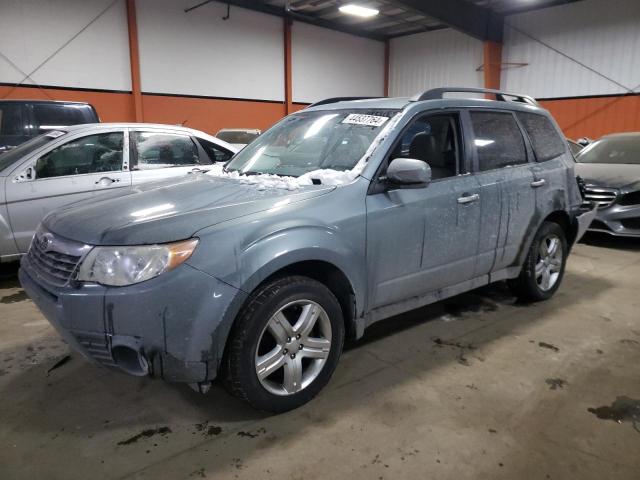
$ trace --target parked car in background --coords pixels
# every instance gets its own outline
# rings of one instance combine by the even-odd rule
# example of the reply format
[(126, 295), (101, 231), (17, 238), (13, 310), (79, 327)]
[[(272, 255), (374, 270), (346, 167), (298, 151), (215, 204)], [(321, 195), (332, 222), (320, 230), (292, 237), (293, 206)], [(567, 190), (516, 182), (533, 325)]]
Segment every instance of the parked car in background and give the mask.
[(48, 131), (66, 126), (78, 124), (96, 123), (100, 121), (94, 107), (88, 103), (44, 100), (0, 100), (0, 153), (10, 149), (30, 139)]
[(194, 172), (206, 172), (214, 163), (227, 161), (237, 151), (234, 147), (200, 131), (167, 125), (99, 123), (66, 127), (52, 130), (0, 155), (0, 261), (11, 260), (26, 252), (38, 224), (48, 212), (65, 204), (86, 200), (107, 191), (123, 192), (130, 187), (153, 181), (179, 176)]
[(536, 302), (550, 298), (559, 288), (572, 244), (579, 239), (596, 212), (580, 212), (582, 202), (568, 146), (551, 117), (530, 98), (519, 96), (520, 102), (444, 98), (440, 88), (410, 99), (398, 98), (322, 103), (288, 116), (234, 156), (221, 173), (193, 176), (172, 184), (146, 185), (123, 197), (99, 200), (58, 210), (44, 218), (18, 274), (25, 290), (69, 344), (88, 358), (130, 374), (186, 382), (203, 392), (219, 374), (230, 392), (259, 409), (278, 412), (295, 408), (310, 400), (327, 384), (338, 362), (346, 334), (358, 339), (373, 322), (500, 280), (508, 280), (516, 295)]
[(586, 200), (595, 203), (598, 207), (598, 214), (589, 229), (618, 236), (640, 237), (640, 133), (622, 133), (606, 136), (584, 148), (576, 158), (576, 174), (582, 178), (585, 184)]
[(567, 139), (571, 153), (575, 156), (584, 148), (584, 146), (570, 139)]
[(233, 129), (232, 128), (219, 130), (216, 137), (240, 149), (247, 145), (257, 138), (261, 134), (261, 130), (257, 129)]

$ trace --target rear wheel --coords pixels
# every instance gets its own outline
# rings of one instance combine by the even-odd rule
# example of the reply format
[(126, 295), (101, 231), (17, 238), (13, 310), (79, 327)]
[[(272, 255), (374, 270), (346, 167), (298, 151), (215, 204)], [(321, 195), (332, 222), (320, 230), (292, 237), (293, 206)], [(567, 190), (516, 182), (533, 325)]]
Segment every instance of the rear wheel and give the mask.
[(544, 222), (538, 231), (531, 246), (519, 277), (509, 281), (509, 285), (514, 294), (525, 301), (541, 301), (550, 298), (558, 290), (564, 274), (568, 249), (564, 231), (558, 224), (551, 222)]
[(234, 395), (246, 401), (259, 410), (274, 412), (283, 412), (297, 407), (311, 400), (328, 382), (337, 364), (344, 341), (344, 324), (340, 306), (335, 296), (322, 284), (306, 277), (290, 276), (268, 283), (253, 294), (237, 319), (231, 334), (224, 361), (222, 375), (227, 389)]

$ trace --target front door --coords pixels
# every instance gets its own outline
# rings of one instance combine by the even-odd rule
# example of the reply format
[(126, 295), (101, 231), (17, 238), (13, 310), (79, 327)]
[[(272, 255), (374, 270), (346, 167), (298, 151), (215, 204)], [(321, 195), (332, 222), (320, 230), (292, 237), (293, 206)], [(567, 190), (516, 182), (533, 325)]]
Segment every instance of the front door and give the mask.
[(405, 129), (388, 159), (403, 157), (423, 160), (431, 166), (433, 180), (428, 186), (420, 188), (389, 188), (367, 196), (367, 263), (371, 287), (371, 308), (382, 307), (471, 279), (474, 275), (480, 225), (479, 185), (474, 177), (467, 174), (467, 164), (460, 139), (459, 113), (424, 115), (416, 119)]
[(5, 184), (9, 217), (17, 246), (20, 253), (26, 253), (35, 229), (46, 214), (59, 207), (93, 197), (97, 192), (131, 186), (130, 173), (123, 169), (124, 139), (124, 131), (112, 131), (75, 138), (46, 152), (26, 167), (30, 173), (18, 172), (15, 178), (8, 178)]

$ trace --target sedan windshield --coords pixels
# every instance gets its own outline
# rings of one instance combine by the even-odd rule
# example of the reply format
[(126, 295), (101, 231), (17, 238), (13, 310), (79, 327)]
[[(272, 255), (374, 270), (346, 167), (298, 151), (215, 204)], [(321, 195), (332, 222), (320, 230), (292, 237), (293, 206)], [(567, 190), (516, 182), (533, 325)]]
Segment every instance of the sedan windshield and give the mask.
[(354, 111), (320, 111), (299, 113), (287, 117), (263, 134), (247, 147), (238, 153), (226, 166), (226, 171), (236, 171), (242, 174), (271, 174), (297, 177), (316, 170), (329, 169), (344, 171), (352, 169), (365, 154), (373, 141), (396, 112), (392, 110), (373, 111), (367, 110)]
[(606, 137), (591, 144), (582, 150), (576, 157), (576, 161), (580, 163), (622, 164), (640, 164), (640, 134), (636, 135), (626, 135)]
[(11, 165), (16, 161), (21, 159), (32, 152), (50, 142), (58, 136), (64, 134), (64, 132), (54, 131), (34, 138), (4, 153), (0, 154), (0, 172)]

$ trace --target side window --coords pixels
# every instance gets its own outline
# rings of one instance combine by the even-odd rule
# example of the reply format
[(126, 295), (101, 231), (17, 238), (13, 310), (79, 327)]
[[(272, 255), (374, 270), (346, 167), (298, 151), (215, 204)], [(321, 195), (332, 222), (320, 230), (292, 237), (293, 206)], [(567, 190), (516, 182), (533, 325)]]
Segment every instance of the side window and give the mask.
[(60, 105), (40, 104), (35, 103), (33, 108), (36, 124), (40, 133), (46, 133), (47, 131), (69, 125), (85, 123), (83, 111), (79, 108), (71, 106)]
[(458, 164), (459, 152), (457, 136), (458, 128), (457, 116), (451, 115), (432, 115), (419, 118), (413, 122), (403, 134), (391, 158), (402, 157), (416, 159), (427, 162), (431, 168), (433, 180), (441, 179), (455, 176), (458, 172)]
[(207, 154), (211, 161), (212, 162), (225, 162), (229, 160), (233, 155), (232, 153), (225, 150), (220, 147), (212, 142), (200, 138), (196, 138), (196, 141), (198, 141)]
[(13, 104), (11, 103), (7, 103), (3, 104), (0, 104), (0, 135), (25, 135), (25, 126), (23, 120), (22, 109), (22, 105), (18, 103)]
[(537, 114), (519, 112), (517, 115), (529, 137), (535, 153), (537, 162), (543, 162), (558, 157), (566, 152), (565, 140), (561, 138), (551, 122), (546, 116)]
[(132, 132), (130, 137), (133, 154), (132, 157), (132, 170), (140, 170), (175, 167), (177, 166), (198, 165), (201, 163), (197, 147), (190, 136), (168, 133), (146, 132)]
[(525, 143), (520, 129), (512, 113), (471, 111), (470, 115), (475, 136), (475, 147), (478, 153), (478, 159), (480, 172), (490, 170), (527, 163), (527, 157)]
[(86, 136), (69, 142), (52, 150), (38, 159), (35, 167), (37, 179), (102, 172), (117, 171), (122, 169), (124, 133), (120, 132), (113, 132)]

